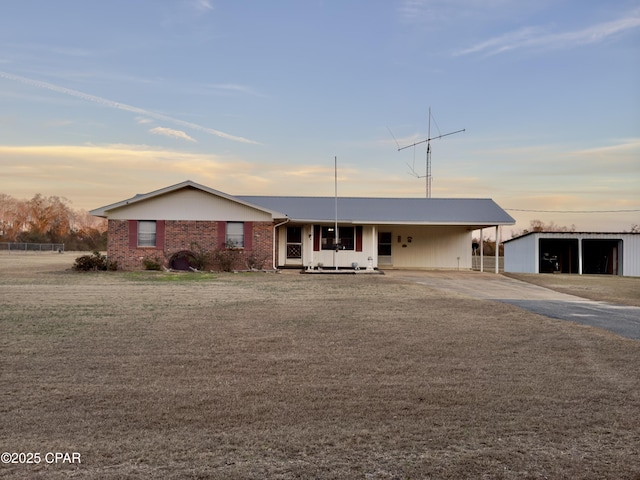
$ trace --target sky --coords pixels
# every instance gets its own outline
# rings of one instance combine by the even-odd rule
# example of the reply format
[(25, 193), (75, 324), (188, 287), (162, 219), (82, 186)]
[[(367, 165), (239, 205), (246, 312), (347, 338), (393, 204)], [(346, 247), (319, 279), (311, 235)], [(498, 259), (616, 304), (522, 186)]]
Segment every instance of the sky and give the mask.
[(0, 192), (25, 200), (39, 194), (66, 197), (73, 208), (90, 210), (189, 179), (232, 195), (334, 195), (334, 164), (338, 166), (338, 196), (425, 197), (426, 142), (431, 136), (432, 197), (492, 198), (517, 220), (514, 231), (525, 229), (534, 218), (583, 231), (627, 231), (640, 222), (640, 0), (270, 0), (109, 0), (10, 0), (3, 2), (0, 20)]

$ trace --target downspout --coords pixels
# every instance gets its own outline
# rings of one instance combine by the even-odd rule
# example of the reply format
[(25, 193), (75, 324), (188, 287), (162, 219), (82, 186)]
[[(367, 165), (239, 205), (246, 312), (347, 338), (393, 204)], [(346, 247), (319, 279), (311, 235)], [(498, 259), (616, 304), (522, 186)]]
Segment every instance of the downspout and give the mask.
[(277, 232), (279, 227), (289, 222), (290, 220), (288, 217), (286, 220), (274, 226), (273, 235), (273, 242), (272, 249), (273, 247), (272, 256), (273, 270), (277, 270), (276, 263), (276, 238)]

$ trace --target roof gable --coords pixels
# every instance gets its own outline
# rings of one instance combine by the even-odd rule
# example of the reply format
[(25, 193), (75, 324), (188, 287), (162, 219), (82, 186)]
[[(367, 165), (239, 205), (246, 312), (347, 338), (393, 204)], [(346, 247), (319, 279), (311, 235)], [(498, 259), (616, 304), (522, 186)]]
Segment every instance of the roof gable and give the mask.
[[(214, 202), (228, 215), (222, 218), (229, 220), (237, 219), (254, 220), (263, 219), (267, 216), (272, 218), (286, 218), (283, 214), (258, 205), (252, 204), (244, 200), (188, 180), (184, 182), (144, 194), (138, 194), (128, 199), (90, 211), (92, 215), (110, 218), (143, 218), (152, 219), (156, 216), (160, 219), (199, 220), (210, 220), (211, 213), (203, 215), (197, 211), (207, 208), (216, 210)], [(248, 218), (254, 216), (263, 218)], [(230, 211), (234, 214), (229, 216)]]

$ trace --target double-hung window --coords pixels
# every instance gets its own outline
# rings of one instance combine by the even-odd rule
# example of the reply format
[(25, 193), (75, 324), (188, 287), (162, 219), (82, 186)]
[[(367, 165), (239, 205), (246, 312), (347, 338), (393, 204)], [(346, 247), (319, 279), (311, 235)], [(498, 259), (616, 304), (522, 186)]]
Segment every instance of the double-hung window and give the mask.
[(245, 246), (244, 231), (244, 222), (227, 222), (226, 227), (226, 246), (229, 248), (242, 248)]
[(137, 245), (140, 247), (156, 247), (156, 221), (138, 221), (138, 236)]

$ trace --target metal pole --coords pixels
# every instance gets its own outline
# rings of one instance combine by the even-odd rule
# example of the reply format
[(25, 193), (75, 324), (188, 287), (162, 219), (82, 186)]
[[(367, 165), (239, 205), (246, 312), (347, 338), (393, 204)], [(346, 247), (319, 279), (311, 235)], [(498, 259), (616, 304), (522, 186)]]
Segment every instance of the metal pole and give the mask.
[[(431, 198), (431, 170), (430, 143), (428, 140), (427, 144), (426, 163), (426, 198)], [(428, 134), (427, 138), (431, 139), (430, 134), (431, 112), (431, 107), (429, 107), (428, 130)]]
[(337, 178), (337, 155), (334, 158), (334, 181), (335, 203), (335, 220), (334, 231), (335, 235), (334, 244), (334, 265), (336, 270), (338, 270), (337, 260), (338, 242), (339, 237), (338, 230), (338, 201)]

